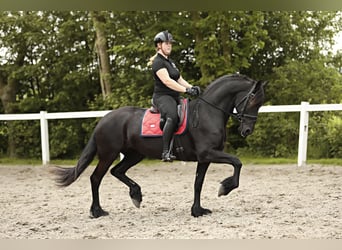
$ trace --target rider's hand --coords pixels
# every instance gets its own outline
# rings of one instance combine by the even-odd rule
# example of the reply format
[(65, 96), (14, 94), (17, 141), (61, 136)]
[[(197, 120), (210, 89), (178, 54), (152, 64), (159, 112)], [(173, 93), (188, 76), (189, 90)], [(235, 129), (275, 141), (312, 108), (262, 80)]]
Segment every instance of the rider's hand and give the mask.
[(199, 96), (201, 94), (201, 90), (199, 86), (193, 86), (192, 89), (195, 89), (197, 92), (197, 96)]
[(201, 92), (200, 87), (196, 86), (192, 86), (194, 87), (188, 88), (186, 89), (186, 93), (192, 96), (199, 96)]

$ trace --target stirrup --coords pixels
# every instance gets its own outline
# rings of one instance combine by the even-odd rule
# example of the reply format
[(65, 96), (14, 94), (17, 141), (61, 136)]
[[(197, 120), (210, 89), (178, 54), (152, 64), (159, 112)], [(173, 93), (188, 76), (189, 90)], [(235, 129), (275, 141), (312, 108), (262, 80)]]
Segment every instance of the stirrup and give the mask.
[(167, 151), (165, 151), (162, 153), (162, 157), (161, 157), (163, 162), (172, 162), (175, 158), (176, 160), (176, 156), (172, 155), (171, 152)]

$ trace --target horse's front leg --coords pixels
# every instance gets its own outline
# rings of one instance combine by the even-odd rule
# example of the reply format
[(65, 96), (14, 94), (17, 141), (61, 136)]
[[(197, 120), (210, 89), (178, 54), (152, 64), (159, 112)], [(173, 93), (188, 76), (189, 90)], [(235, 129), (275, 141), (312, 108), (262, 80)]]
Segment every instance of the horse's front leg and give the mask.
[(238, 188), (239, 185), (240, 173), (242, 165), (243, 164), (237, 164), (239, 165), (234, 165), (233, 164), (234, 168), (233, 176), (227, 178), (222, 181), (218, 192), (218, 196), (227, 195), (233, 190), (233, 189)]
[(241, 161), (236, 157), (232, 155), (226, 153), (222, 151), (216, 150), (210, 150), (212, 151), (207, 151), (205, 154), (205, 159), (214, 163), (226, 163), (231, 164), (234, 168), (233, 176), (227, 178), (222, 181), (218, 192), (218, 196), (227, 195), (233, 190), (233, 189), (238, 188), (239, 185), (240, 173), (242, 165)]
[(202, 188), (204, 180), (208, 167), (210, 163), (200, 163), (200, 161), (197, 165), (196, 175), (194, 187), (194, 201), (193, 205), (191, 209), (191, 215), (195, 217), (203, 216), (204, 215), (209, 214), (212, 212), (208, 209), (206, 209), (202, 207), (200, 201)]

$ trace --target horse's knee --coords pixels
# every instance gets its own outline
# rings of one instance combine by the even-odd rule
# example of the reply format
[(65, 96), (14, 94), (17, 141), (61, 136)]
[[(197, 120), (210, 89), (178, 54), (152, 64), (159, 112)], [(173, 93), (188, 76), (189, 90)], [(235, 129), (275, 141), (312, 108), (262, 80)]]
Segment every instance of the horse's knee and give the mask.
[(241, 169), (242, 167), (242, 163), (237, 157), (233, 157), (235, 158), (232, 158), (232, 165), (235, 167), (233, 168)]

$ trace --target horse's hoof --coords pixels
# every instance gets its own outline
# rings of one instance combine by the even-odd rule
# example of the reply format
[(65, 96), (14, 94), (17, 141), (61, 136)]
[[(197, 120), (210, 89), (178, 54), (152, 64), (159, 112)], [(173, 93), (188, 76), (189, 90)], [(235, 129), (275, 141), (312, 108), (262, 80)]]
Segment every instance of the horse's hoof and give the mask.
[(135, 199), (132, 199), (133, 204), (138, 208), (140, 208), (140, 206), (141, 202)]
[(109, 213), (101, 208), (96, 208), (98, 209), (91, 209), (90, 214), (90, 218), (98, 218), (102, 216), (108, 216), (109, 214)]
[(238, 187), (238, 186), (232, 177), (228, 177), (230, 178), (227, 178), (221, 182), (221, 185), (219, 189), (218, 194), (219, 197), (223, 195), (227, 195), (234, 189)]
[(213, 212), (211, 210), (200, 207), (198, 208), (192, 208), (191, 215), (195, 217), (197, 217), (210, 214)]
[(140, 208), (140, 204), (142, 201), (142, 195), (140, 186), (137, 185), (130, 188), (130, 196), (133, 203), (137, 208)]
[(226, 191), (224, 186), (222, 185), (221, 185), (218, 192), (218, 197), (223, 196), (221, 195), (226, 195)]
[(226, 186), (222, 185), (221, 185), (218, 192), (218, 197), (223, 196), (225, 196), (229, 194), (234, 188), (227, 188)]

